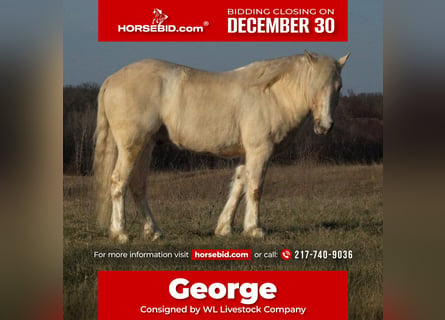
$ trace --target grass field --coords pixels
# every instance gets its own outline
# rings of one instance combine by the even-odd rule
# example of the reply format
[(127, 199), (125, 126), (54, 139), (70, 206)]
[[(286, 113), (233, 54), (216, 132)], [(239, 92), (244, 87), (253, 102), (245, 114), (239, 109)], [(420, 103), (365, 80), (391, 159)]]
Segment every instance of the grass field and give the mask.
[[(235, 219), (234, 235), (223, 238), (212, 236), (218, 216), (225, 202), (232, 173), (230, 169), (177, 172), (151, 173), (148, 194), (151, 208), (164, 235), (163, 239), (152, 243), (146, 243), (140, 238), (142, 226), (133, 206), (132, 201), (128, 199), (127, 224), (132, 240), (129, 245), (119, 246), (109, 242), (106, 236), (95, 230), (92, 214), (92, 178), (65, 176), (64, 181), (64, 319), (97, 319), (97, 270), (349, 270), (349, 319), (383, 319), (382, 295), (383, 287), (383, 165), (322, 166), (305, 163), (300, 165), (281, 167), (272, 166), (267, 174), (261, 206), (261, 221), (268, 234), (264, 240), (254, 240), (241, 236), (243, 211), (243, 202)], [(198, 248), (237, 248), (250, 249), (254, 252), (280, 251), (285, 248), (292, 250), (331, 250), (335, 249), (352, 250), (353, 258), (349, 260), (315, 259), (284, 261), (280, 259), (253, 259), (249, 261), (192, 261), (188, 259), (131, 259), (93, 258), (93, 251), (108, 252), (138, 250), (146, 252), (190, 250)]]

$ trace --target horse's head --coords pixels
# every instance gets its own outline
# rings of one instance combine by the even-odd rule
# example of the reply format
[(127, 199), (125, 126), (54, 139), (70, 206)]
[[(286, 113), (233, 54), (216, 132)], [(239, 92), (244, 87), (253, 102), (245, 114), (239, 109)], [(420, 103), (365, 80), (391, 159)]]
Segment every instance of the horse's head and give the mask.
[(332, 116), (338, 103), (339, 96), (342, 85), (342, 80), (340, 75), (341, 71), (347, 60), (350, 54), (349, 53), (337, 60), (327, 57), (314, 55), (305, 51), (305, 58), (311, 65), (311, 84), (312, 97), (310, 106), (314, 121), (314, 131), (316, 134), (323, 135), (329, 132), (333, 125), (333, 120)]

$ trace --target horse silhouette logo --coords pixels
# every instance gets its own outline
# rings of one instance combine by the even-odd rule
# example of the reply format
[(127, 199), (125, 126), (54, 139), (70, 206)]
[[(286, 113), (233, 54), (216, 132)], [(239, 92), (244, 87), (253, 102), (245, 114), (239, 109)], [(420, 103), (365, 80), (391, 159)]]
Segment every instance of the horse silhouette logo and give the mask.
[(153, 24), (161, 25), (168, 17), (163, 11), (157, 8), (155, 8), (153, 12), (154, 16), (152, 23)]

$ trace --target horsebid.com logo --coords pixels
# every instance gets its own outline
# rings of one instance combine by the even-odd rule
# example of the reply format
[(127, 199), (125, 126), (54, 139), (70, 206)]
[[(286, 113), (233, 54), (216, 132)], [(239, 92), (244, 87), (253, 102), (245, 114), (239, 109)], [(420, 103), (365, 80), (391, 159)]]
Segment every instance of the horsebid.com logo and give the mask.
[(168, 17), (167, 15), (162, 12), (162, 10), (155, 8), (153, 12), (154, 16), (152, 24), (156, 24), (161, 25)]
[(208, 26), (208, 22), (206, 20), (203, 24), (203, 26), (183, 26), (169, 25), (163, 25), (164, 21), (168, 19), (168, 15), (164, 13), (161, 9), (155, 8), (153, 11), (153, 18), (151, 24), (139, 25), (118, 25), (118, 32), (137, 33), (137, 32), (148, 33), (166, 33), (170, 32), (193, 33), (198, 33), (204, 31), (204, 26)]

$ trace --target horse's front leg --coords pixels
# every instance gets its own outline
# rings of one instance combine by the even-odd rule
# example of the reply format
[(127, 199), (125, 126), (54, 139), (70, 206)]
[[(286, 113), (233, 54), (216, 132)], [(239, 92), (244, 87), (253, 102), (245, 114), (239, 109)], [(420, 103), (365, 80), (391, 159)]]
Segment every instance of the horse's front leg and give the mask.
[(251, 237), (260, 238), (264, 237), (265, 234), (263, 230), (260, 226), (259, 213), (259, 206), (267, 165), (272, 152), (272, 145), (264, 145), (264, 146), (256, 148), (252, 150), (246, 150), (246, 209), (244, 221), (244, 229), (243, 234)]
[(235, 174), (232, 181), (232, 185), (230, 190), (229, 197), (222, 212), (219, 217), (217, 226), (215, 230), (215, 234), (221, 236), (229, 235), (231, 233), (232, 229), (233, 220), (238, 206), (241, 199), (243, 195), (245, 187), (245, 164), (241, 164), (235, 169)]

